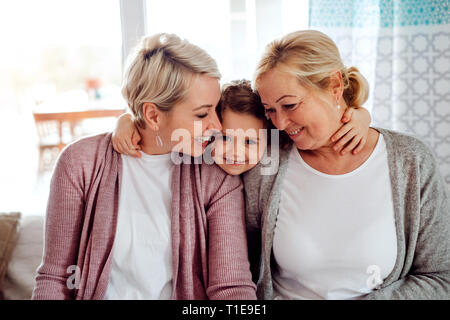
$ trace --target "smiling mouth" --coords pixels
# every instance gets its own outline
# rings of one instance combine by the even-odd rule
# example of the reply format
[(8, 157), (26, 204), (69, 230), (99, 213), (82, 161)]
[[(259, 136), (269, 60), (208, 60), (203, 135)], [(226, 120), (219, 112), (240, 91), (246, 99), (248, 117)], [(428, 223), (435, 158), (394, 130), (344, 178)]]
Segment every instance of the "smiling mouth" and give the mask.
[(288, 131), (286, 131), (289, 136), (294, 136), (301, 132), (304, 128), (304, 126), (299, 128), (298, 128), (294, 130)]
[(245, 161), (236, 161), (228, 159), (223, 159), (225, 160), (225, 164), (228, 165), (237, 166), (244, 165), (245, 163)]
[(212, 140), (213, 136), (200, 136), (202, 137), (198, 137), (194, 139), (197, 142), (201, 143), (208, 142)]

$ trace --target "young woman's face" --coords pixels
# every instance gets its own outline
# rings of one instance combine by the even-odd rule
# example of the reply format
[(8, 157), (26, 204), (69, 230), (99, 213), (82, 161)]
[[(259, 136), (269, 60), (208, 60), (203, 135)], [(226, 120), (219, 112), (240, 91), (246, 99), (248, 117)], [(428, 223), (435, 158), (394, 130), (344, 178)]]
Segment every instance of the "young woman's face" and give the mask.
[(187, 97), (185, 100), (175, 105), (171, 111), (167, 113), (164, 125), (164, 141), (171, 141), (172, 151), (181, 152), (196, 157), (201, 156), (214, 133), (220, 131), (222, 128), (220, 121), (215, 110), (221, 95), (220, 87), (218, 79), (203, 75), (195, 77), (191, 83)]
[(260, 160), (265, 150), (267, 144), (265, 135), (259, 135), (259, 130), (264, 129), (263, 121), (252, 115), (235, 112), (229, 109), (225, 109), (222, 115), (222, 139), (216, 140), (214, 150), (214, 159), (217, 165), (219, 166), (230, 175), (238, 175), (247, 171), (254, 167)]
[(278, 71), (274, 69), (265, 74), (258, 82), (258, 91), (267, 114), (269, 115), (272, 122), (278, 129), (287, 133), (298, 149), (303, 150), (313, 150), (324, 146), (331, 145), (331, 136), (340, 128), (341, 111), (334, 107), (332, 95), (319, 98), (317, 93), (302, 86), (295, 77)]

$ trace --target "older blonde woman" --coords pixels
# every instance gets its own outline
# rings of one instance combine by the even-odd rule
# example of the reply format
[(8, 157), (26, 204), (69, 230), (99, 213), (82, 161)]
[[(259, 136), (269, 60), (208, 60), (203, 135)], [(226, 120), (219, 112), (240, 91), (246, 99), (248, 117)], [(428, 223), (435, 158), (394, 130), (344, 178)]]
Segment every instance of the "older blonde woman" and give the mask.
[(260, 243), (248, 250), (260, 252), (260, 258), (254, 261), (259, 270), (257, 296), (266, 299), (450, 299), (450, 199), (448, 190), (430, 150), (417, 138), (385, 129), (371, 128), (364, 148), (357, 154), (337, 155), (332, 149), (331, 137), (339, 126), (341, 117), (347, 108), (360, 106), (366, 101), (368, 94), (368, 83), (357, 69), (344, 67), (337, 48), (331, 39), (322, 33), (310, 30), (291, 33), (269, 44), (257, 68), (255, 82), (267, 115), (276, 127), (288, 135), (291, 141), (287, 148), (280, 150), (279, 171), (273, 176), (264, 176), (257, 170), (261, 163), (243, 177), (247, 198), (247, 225), (250, 243)]
[[(44, 258), (38, 269), (33, 299), (255, 299), (255, 284), (251, 281), (246, 241), (242, 182), (238, 177), (228, 176), (218, 166), (187, 163), (175, 165), (170, 157), (175, 144), (170, 137), (175, 129), (182, 129), (185, 134), (181, 151), (189, 158), (201, 155), (213, 131), (222, 129), (215, 110), (220, 97), (219, 74), (215, 61), (203, 50), (174, 35), (161, 34), (143, 39), (129, 64), (124, 80), (123, 93), (134, 116), (142, 138), (142, 158), (135, 158), (119, 154), (113, 150), (110, 133), (82, 139), (68, 146), (60, 156), (53, 175), (46, 219)], [(196, 123), (202, 125), (196, 131)]]

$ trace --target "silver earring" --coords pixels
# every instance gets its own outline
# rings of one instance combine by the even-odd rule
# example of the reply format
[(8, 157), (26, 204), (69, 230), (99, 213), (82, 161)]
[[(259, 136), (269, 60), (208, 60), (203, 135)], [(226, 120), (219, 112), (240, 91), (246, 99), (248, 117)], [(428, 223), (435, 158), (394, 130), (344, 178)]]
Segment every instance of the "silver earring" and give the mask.
[(336, 107), (337, 107), (337, 108), (339, 111), (341, 107), (339, 103), (338, 103)]
[(158, 147), (162, 147), (163, 146), (163, 142), (158, 133), (157, 133), (156, 137), (155, 140), (156, 138), (156, 143)]

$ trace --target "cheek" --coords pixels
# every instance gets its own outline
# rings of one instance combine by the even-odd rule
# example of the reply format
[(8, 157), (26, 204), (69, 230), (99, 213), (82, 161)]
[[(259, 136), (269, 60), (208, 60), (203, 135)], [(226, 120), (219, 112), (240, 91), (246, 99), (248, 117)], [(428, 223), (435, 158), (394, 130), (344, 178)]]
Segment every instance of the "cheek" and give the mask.
[(223, 157), (225, 150), (225, 144), (223, 140), (219, 141), (214, 142), (214, 143), (213, 152), (212, 150), (213, 157), (218, 159)]
[(332, 131), (332, 126), (330, 120), (325, 117), (321, 117), (323, 118), (316, 118), (316, 120), (311, 122), (310, 128), (309, 132), (315, 136), (320, 139), (326, 137), (330, 136), (330, 131)]
[(246, 152), (246, 159), (245, 159), (248, 164), (255, 165), (258, 163), (261, 157), (264, 150), (261, 151), (260, 146), (259, 148), (258, 144), (253, 145), (249, 146)]
[(183, 132), (184, 132), (184, 135), (188, 135), (186, 134), (189, 133), (189, 135), (193, 136), (194, 127), (194, 123), (192, 122), (182, 121), (182, 119), (177, 118), (173, 118), (171, 122), (167, 124), (166, 128), (169, 133), (169, 135), (176, 131)]
[(202, 135), (206, 128), (206, 124), (207, 124), (206, 120), (194, 118), (188, 118), (188, 115), (182, 115), (184, 116), (180, 116), (174, 117), (169, 125), (173, 130), (178, 129), (182, 129), (186, 130), (190, 133), (193, 138), (198, 137)]
[(270, 120), (276, 128), (279, 128), (279, 125), (277, 117), (273, 112), (270, 116)]
[(203, 119), (199, 120), (201, 119), (196, 120), (196, 124), (195, 131), (196, 135), (199, 136), (203, 135), (205, 133), (209, 134), (212, 133), (208, 131), (210, 131), (209, 129), (206, 133), (209, 123), (211, 123), (207, 120), (208, 116)]

